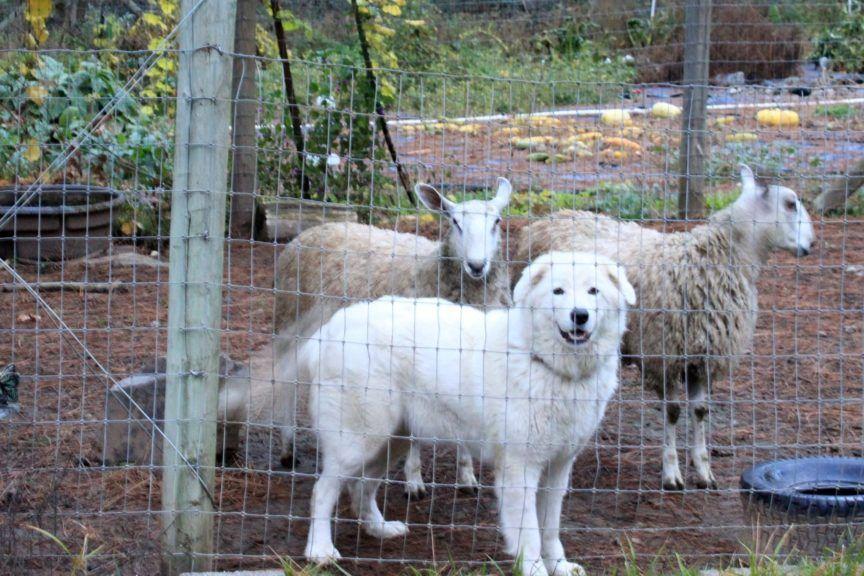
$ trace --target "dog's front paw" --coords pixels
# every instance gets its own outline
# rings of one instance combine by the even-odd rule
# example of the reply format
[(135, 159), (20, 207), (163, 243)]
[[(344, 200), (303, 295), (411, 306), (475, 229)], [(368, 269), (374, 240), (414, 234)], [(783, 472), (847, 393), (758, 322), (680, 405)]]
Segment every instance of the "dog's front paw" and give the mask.
[(548, 571), (551, 576), (586, 576), (586, 572), (582, 566), (577, 563), (569, 562), (563, 558), (556, 561), (547, 563), (547, 567)]
[(387, 521), (383, 522), (368, 523), (365, 526), (367, 533), (372, 536), (378, 538), (392, 538), (402, 536), (408, 533), (408, 529), (407, 525), (399, 521)]
[(320, 565), (324, 565), (334, 563), (341, 559), (341, 555), (335, 547), (332, 542), (307, 544), (304, 555), (308, 561)]

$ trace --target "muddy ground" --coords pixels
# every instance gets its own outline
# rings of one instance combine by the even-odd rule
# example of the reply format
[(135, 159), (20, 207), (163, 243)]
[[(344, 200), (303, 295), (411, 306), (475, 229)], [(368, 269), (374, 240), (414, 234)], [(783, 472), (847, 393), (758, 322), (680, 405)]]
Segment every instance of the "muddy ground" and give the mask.
[[(858, 219), (817, 220), (818, 245), (807, 259), (778, 253), (763, 272), (760, 281), (760, 315), (753, 350), (733, 373), (713, 381), (710, 441), (718, 491), (660, 492), (660, 452), (662, 429), (659, 401), (642, 388), (637, 370), (626, 368), (622, 390), (610, 406), (595, 448), (579, 457), (564, 508), (564, 544), (571, 555), (594, 570), (622, 564), (622, 550), (630, 545), (641, 560), (675, 552), (698, 564), (722, 564), (744, 551), (739, 541), (747, 535), (737, 489), (740, 472), (753, 463), (770, 458), (816, 454), (862, 455), (864, 300), (864, 224)], [(146, 466), (108, 467), (100, 466), (106, 383), (91, 364), (82, 361), (77, 346), (62, 338), (46, 314), (24, 292), (0, 292), (0, 349), (25, 377), (21, 391), (22, 413), (0, 426), (0, 573), (68, 573), (69, 564), (59, 547), (25, 526), (35, 523), (78, 549), (87, 533), (90, 548), (103, 547), (91, 562), (97, 573), (149, 574), (158, 568), (160, 487), (158, 468)], [(503, 561), (492, 492), (484, 488), (477, 497), (455, 491), (453, 451), (441, 448), (424, 453), (424, 474), (432, 489), (428, 499), (406, 503), (397, 467), (381, 495), (385, 516), (410, 523), (410, 535), (387, 543), (361, 534), (343, 500), (335, 538), (349, 572), (363, 575), (404, 571), (404, 563)], [(300, 558), (308, 524), (308, 500), (316, 468), (314, 439), (306, 431), (298, 434), (297, 463), (293, 473), (278, 463), (278, 444), (269, 429), (245, 431), (240, 454), (216, 472), (216, 537), (219, 568), (273, 566), (275, 555)], [(30, 281), (122, 281), (126, 290), (104, 293), (70, 290), (42, 294), (105, 367), (119, 378), (166, 351), (167, 270), (75, 262), (56, 270), (20, 264), (19, 271)], [(242, 361), (272, 339), (274, 258), (280, 247), (271, 243), (230, 242), (226, 248), (223, 349)], [(493, 479), (485, 469), (479, 476), (487, 487)], [(690, 441), (683, 431), (680, 446)]]

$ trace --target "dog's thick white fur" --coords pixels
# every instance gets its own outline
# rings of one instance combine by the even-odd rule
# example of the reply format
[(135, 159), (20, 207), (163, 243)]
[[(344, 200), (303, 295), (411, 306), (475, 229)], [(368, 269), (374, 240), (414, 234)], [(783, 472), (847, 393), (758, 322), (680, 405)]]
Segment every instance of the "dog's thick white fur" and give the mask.
[(384, 298), (342, 309), (302, 347), (298, 356), (300, 377), (311, 384), (310, 415), (319, 440), (321, 471), (313, 491), (310, 529), (305, 554), (308, 560), (323, 564), (340, 558), (332, 540), (330, 521), (344, 481), (348, 483), (353, 508), (369, 535), (392, 538), (408, 532), (405, 523), (385, 520), (376, 503), (376, 492), (390, 465), (398, 461), (412, 440), (453, 442), (493, 464), (501, 527), (507, 553), (521, 560), (523, 575), (583, 574), (581, 566), (567, 561), (559, 536), (560, 512), (574, 458), (593, 438), (609, 400), (618, 387), (619, 346), (626, 327), (626, 308), (636, 300), (623, 268), (604, 257), (586, 253), (552, 252), (536, 260), (524, 272), (514, 291), (514, 308), (486, 313), (438, 299)]

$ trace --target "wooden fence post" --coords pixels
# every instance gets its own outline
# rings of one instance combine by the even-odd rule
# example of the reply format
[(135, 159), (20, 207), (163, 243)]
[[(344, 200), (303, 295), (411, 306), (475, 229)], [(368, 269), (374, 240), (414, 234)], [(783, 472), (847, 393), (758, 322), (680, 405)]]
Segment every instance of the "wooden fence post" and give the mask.
[(181, 19), (186, 19), (179, 34), (179, 57), (175, 147), (170, 242), (167, 376), (165, 406), (165, 432), (177, 449), (164, 442), (162, 492), (164, 529), (162, 544), (162, 573), (171, 576), (187, 571), (208, 570), (212, 564), (216, 426), (221, 317), (221, 291), (230, 136), (232, 61), (236, 0), (209, 1), (200, 4), (194, 0), (181, 0)]
[(705, 209), (704, 189), (706, 180), (707, 135), (706, 128), (706, 112), (708, 89), (710, 57), (710, 40), (711, 0), (686, 0), (685, 11), (684, 98), (684, 108), (682, 116), (682, 129), (680, 149), (679, 218), (703, 218)]

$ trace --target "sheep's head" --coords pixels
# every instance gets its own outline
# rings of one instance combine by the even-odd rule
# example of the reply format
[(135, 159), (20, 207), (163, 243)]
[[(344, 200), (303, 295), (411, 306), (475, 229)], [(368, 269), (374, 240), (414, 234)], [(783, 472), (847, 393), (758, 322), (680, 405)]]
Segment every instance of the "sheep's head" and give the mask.
[(432, 186), (425, 184), (415, 185), (415, 192), (427, 208), (442, 213), (451, 221), (451, 231), (447, 240), (451, 253), (460, 260), (464, 272), (470, 277), (476, 280), (484, 278), (489, 272), (492, 262), (497, 256), (499, 248), (501, 232), (501, 213), (508, 204), (512, 190), (510, 182), (504, 178), (499, 178), (497, 194), (489, 201), (473, 200), (458, 203), (450, 201)]
[(742, 194), (736, 202), (737, 206), (744, 207), (752, 220), (759, 234), (770, 242), (770, 248), (790, 250), (800, 256), (805, 256), (810, 253), (814, 239), (814, 232), (810, 216), (795, 192), (788, 187), (763, 181), (757, 179), (750, 167), (742, 164), (741, 169)]

